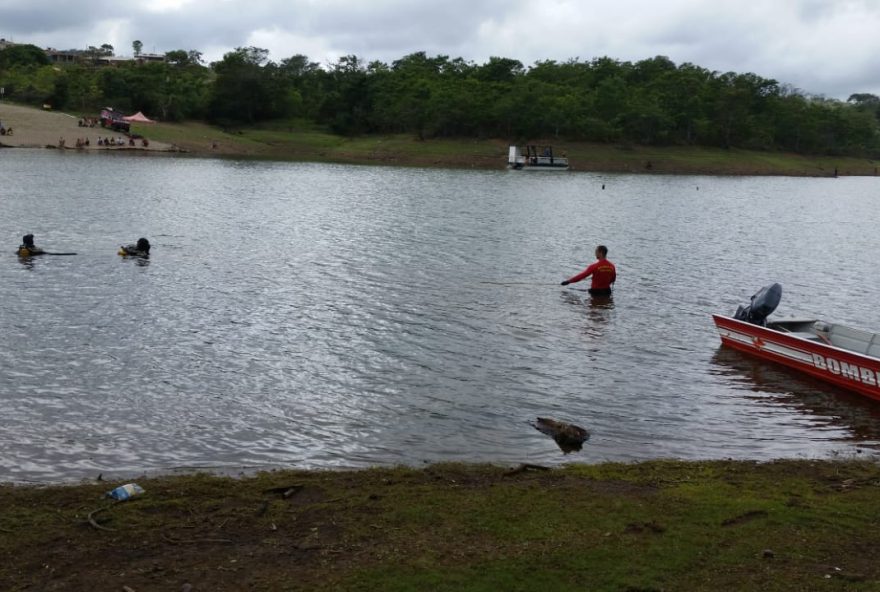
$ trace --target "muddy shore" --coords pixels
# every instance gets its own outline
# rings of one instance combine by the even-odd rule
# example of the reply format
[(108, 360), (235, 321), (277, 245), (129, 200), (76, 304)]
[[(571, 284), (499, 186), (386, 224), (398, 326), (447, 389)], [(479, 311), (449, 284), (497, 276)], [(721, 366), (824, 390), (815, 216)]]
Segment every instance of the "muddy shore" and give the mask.
[(94, 481), (73, 486), (0, 488), (0, 590), (45, 590), (182, 591), (373, 590), (616, 590), (632, 592), (746, 590), (876, 590), (880, 584), (880, 564), (876, 561), (880, 492), (880, 469), (872, 462), (803, 460), (765, 463), (656, 461), (633, 464), (575, 465), (565, 468), (436, 465), (420, 469), (376, 469), (360, 471), (277, 471), (239, 479), (202, 475), (135, 479), (145, 492), (128, 501), (114, 502), (103, 495), (125, 481)]

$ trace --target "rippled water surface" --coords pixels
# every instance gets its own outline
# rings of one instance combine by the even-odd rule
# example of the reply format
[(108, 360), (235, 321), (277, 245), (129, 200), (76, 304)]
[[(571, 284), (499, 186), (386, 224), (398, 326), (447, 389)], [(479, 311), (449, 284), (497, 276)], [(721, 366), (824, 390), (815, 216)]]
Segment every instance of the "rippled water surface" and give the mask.
[[(880, 405), (721, 348), (709, 314), (730, 313), (766, 282), (780, 281), (785, 290), (778, 316), (818, 316), (880, 330), (879, 179), (870, 178), (811, 179), (651, 176), (457, 171), (56, 153), (52, 151), (0, 151), (0, 227), (7, 254), (0, 259), (0, 481), (49, 481), (185, 467), (333, 467), (449, 460), (546, 463), (657, 458), (728, 458), (826, 457), (880, 448)], [(597, 243), (607, 244), (620, 276), (612, 303), (592, 303), (579, 283), (563, 289), (558, 282), (587, 266)], [(588, 428), (593, 436), (582, 451), (567, 456), (526, 422), (540, 415), (572, 421)], [(47, 250), (76, 251), (79, 255), (18, 260), (13, 251), (27, 231)], [(151, 239), (154, 256), (145, 264), (116, 256), (117, 247), (141, 236)]]

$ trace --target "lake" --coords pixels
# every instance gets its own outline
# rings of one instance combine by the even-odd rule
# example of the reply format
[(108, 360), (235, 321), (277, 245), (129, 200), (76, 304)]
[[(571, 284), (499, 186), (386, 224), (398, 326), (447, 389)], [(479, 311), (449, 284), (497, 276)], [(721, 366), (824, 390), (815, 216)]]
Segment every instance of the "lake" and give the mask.
[[(761, 178), (506, 172), (418, 169), (4, 149), (0, 153), (0, 226), (8, 254), (0, 259), (0, 407), (0, 481), (47, 482), (198, 467), (229, 471), (266, 467), (329, 468), (453, 461), (556, 464), (665, 458), (702, 459), (823, 458), (875, 453), (880, 447), (880, 405), (721, 348), (710, 314), (732, 312), (762, 286), (777, 281), (785, 288), (777, 316), (816, 316), (878, 330), (880, 182), (877, 178)], [(584, 282), (561, 288), (559, 281), (587, 267), (597, 244), (606, 244), (619, 276), (612, 302), (591, 302)], [(528, 424), (540, 415), (575, 422), (593, 433), (581, 452), (563, 455), (553, 441)], [(20, 259), (13, 253), (26, 232), (48, 251), (76, 251), (77, 256)], [(122, 259), (116, 250), (144, 235), (153, 245), (150, 261)]]

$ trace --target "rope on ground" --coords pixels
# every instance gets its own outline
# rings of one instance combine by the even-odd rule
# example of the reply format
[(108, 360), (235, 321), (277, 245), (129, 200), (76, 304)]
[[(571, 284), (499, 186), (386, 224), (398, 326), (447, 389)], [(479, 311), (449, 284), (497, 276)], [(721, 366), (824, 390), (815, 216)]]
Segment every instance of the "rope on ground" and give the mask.
[(112, 532), (116, 531), (115, 529), (102, 526), (95, 520), (94, 516), (103, 511), (107, 510), (110, 506), (104, 506), (88, 513), (88, 523), (96, 529)]
[(550, 467), (534, 464), (524, 463), (511, 470), (504, 473), (504, 476), (511, 476), (515, 475), (529, 471), (549, 471)]

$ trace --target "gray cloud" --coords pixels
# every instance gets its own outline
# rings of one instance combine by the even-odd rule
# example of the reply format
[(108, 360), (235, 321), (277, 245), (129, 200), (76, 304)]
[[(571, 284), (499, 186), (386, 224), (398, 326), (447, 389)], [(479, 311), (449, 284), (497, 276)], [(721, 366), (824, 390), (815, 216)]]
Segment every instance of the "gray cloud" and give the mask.
[(111, 42), (118, 54), (131, 54), (131, 41), (140, 39), (146, 52), (198, 49), (211, 61), (238, 46), (255, 45), (269, 49), (271, 59), (278, 60), (300, 52), (316, 62), (329, 63), (351, 53), (366, 61), (377, 60), (389, 62), (419, 50), (483, 63), (491, 56), (511, 57), (529, 65), (539, 60), (591, 59), (602, 56), (634, 61), (664, 54), (677, 63), (690, 62), (717, 71), (753, 72), (811, 93), (844, 99), (854, 92), (880, 93), (880, 35), (880, 0), (777, 0), (751, 3), (740, 0), (666, 0), (662, 3), (639, 0), (545, 0), (539, 3), (522, 0), (446, 0), (442, 2), (417, 0), (374, 0), (370, 3), (345, 0), (155, 0), (142, 4), (103, 0), (82, 0), (52, 3), (51, 10), (30, 0), (0, 0), (0, 38), (68, 49)]

